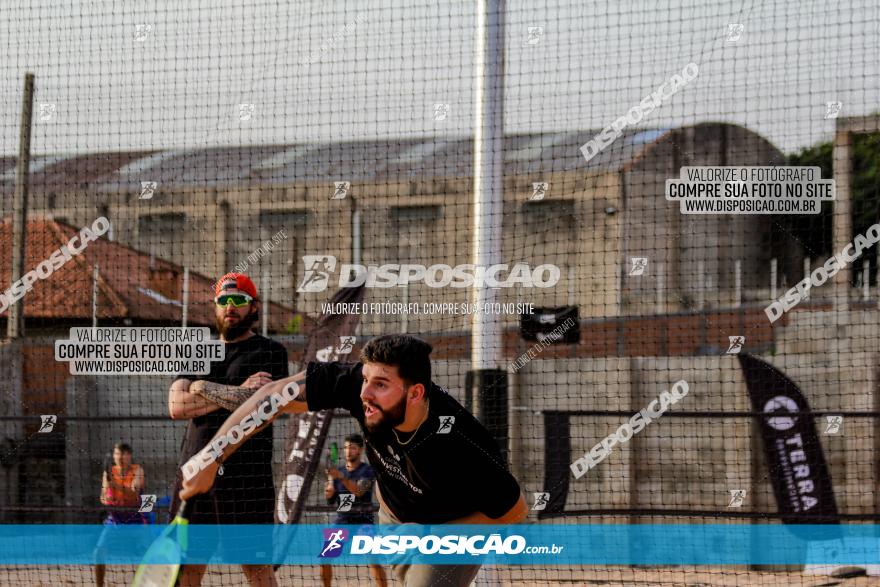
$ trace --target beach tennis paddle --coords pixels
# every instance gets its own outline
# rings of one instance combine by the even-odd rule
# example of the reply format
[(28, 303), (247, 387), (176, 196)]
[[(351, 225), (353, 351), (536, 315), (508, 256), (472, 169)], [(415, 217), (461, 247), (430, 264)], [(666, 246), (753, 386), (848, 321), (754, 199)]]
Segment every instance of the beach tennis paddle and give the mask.
[(177, 580), (183, 558), (186, 552), (188, 539), (187, 532), (188, 523), (187, 514), (187, 501), (182, 501), (175, 517), (169, 525), (151, 545), (145, 554), (132, 582), (132, 587), (173, 587)]

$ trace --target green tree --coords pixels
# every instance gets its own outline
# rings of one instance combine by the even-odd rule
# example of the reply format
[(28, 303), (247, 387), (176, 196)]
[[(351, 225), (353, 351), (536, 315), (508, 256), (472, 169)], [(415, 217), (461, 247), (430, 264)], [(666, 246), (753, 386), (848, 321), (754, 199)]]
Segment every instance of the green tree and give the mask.
[[(862, 234), (872, 225), (880, 221), (880, 134), (854, 134), (852, 147), (853, 157), (852, 213), (853, 235), (847, 235), (848, 242), (857, 234)], [(838, 251), (832, 251), (832, 203), (825, 203), (819, 215), (791, 215), (775, 217), (780, 228), (788, 231), (803, 244), (810, 257), (827, 257)], [(822, 178), (832, 178), (832, 142), (823, 142), (788, 156), (788, 164), (795, 166), (817, 166), (821, 168)], [(876, 253), (873, 247), (864, 253), (870, 261), (872, 274), (876, 276)], [(861, 265), (859, 261), (851, 276), (857, 274)]]

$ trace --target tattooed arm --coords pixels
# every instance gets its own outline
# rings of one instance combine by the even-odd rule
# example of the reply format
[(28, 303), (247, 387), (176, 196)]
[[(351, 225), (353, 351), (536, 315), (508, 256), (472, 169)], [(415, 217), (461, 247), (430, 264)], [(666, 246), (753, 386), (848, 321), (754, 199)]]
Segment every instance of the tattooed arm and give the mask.
[(198, 395), (219, 406), (233, 412), (257, 390), (243, 387), (226, 385), (200, 380), (190, 385), (189, 392)]
[[(190, 462), (199, 459), (202, 454), (209, 454), (207, 465), (196, 467), (196, 473), (190, 478), (185, 480), (180, 495), (181, 499), (188, 499), (195, 495), (208, 491), (213, 484), (219, 467), (219, 461), (208, 452), (218, 439), (227, 438), (230, 430), (234, 427), (239, 428), (238, 441), (226, 444), (222, 451), (222, 460), (226, 459), (247, 441), (252, 436), (267, 426), (282, 413), (302, 413), (308, 410), (305, 385), (306, 372), (302, 371), (290, 377), (269, 383), (253, 394), (237, 409), (230, 415), (211, 440)], [(242, 422), (247, 418), (252, 418), (258, 409), (266, 418), (257, 426), (242, 428)], [(286, 394), (288, 390), (294, 397), (284, 405), (276, 404), (270, 399), (272, 395)], [(276, 405), (281, 409), (268, 413), (263, 407)]]
[(258, 389), (271, 382), (271, 374), (264, 372), (259, 372), (252, 375), (240, 386), (229, 386), (201, 380), (192, 381), (185, 379), (178, 380), (173, 383), (169, 393), (169, 411), (172, 419), (191, 419), (217, 410), (221, 407), (233, 412)]
[(170, 417), (175, 420), (184, 419), (192, 419), (220, 409), (219, 405), (212, 402), (196, 394), (189, 392), (190, 387), (197, 383), (188, 379), (179, 379), (173, 382), (169, 390), (168, 403)]

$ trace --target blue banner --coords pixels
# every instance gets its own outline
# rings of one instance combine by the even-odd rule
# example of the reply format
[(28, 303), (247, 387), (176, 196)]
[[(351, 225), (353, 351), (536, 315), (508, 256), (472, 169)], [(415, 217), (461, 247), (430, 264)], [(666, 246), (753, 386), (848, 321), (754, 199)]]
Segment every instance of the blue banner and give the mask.
[(184, 551), (184, 562), (220, 564), (411, 564), (596, 565), (747, 565), (816, 564), (857, 565), (880, 564), (880, 525), (802, 525), (795, 535), (784, 525), (716, 524), (667, 525), (553, 524), (502, 526), (450, 525), (424, 526), (409, 524), (403, 526), (241, 525), (190, 525), (171, 529), (167, 526), (35, 525), (0, 525), (0, 564), (139, 564), (161, 534)]

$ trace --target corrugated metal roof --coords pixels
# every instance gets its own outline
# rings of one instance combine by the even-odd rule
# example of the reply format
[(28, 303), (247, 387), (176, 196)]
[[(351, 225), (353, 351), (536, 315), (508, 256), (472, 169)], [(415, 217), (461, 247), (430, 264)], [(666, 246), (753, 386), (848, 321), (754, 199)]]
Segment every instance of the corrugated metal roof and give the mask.
[[(62, 191), (80, 188), (97, 181), (105, 181), (122, 167), (132, 162), (148, 158), (151, 151), (125, 152), (70, 155), (40, 155), (32, 157), (30, 165), (31, 179), (31, 187), (35, 189), (56, 190)], [(15, 180), (15, 157), (0, 158), (0, 185), (11, 190)]]
[[(431, 137), (420, 139), (388, 139), (326, 143), (310, 143), (119, 153), (103, 153), (73, 156), (45, 155), (34, 158), (31, 165), (33, 187), (64, 190), (64, 186), (97, 188), (103, 191), (121, 191), (140, 192), (142, 181), (157, 181), (160, 190), (169, 187), (227, 187), (344, 181), (408, 181), (412, 179), (471, 177), (473, 164), (473, 137)], [(579, 148), (600, 131), (581, 131), (511, 135), (504, 138), (505, 174), (533, 174), (575, 170), (595, 171), (620, 169), (669, 130), (662, 129), (629, 130), (587, 163)], [(0, 187), (7, 193), (14, 183), (14, 157), (0, 157)]]

